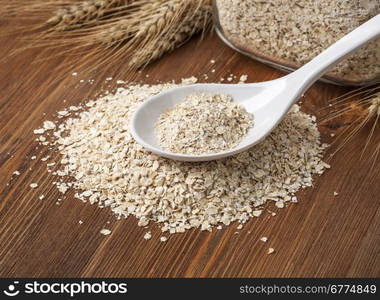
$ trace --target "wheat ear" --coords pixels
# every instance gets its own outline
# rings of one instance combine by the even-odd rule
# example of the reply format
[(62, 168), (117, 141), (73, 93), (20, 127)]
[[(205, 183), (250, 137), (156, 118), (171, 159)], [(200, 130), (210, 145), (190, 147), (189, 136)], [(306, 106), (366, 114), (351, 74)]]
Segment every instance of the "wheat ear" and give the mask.
[(15, 15), (19, 16), (20, 14), (27, 13), (28, 15), (22, 17), (30, 16), (28, 17), (35, 17), (35, 14), (39, 14), (45, 12), (51, 13), (52, 10), (65, 6), (72, 4), (72, 1), (68, 0), (12, 0), (7, 3), (0, 5), (0, 15), (6, 17), (10, 15), (14, 16)]
[(79, 26), (83, 26), (87, 22), (91, 20), (96, 20), (111, 12), (116, 10), (115, 9), (128, 4), (129, 0), (89, 0), (85, 1), (82, 1), (77, 4), (67, 7), (59, 9), (55, 12), (54, 16), (47, 20), (47, 25), (54, 25), (54, 29), (59, 31), (68, 30), (75, 28)]
[[(212, 9), (211, 0), (126, 0), (122, 1), (104, 0), (94, 9), (81, 10), (98, 0), (77, 1), (75, 6), (67, 6), (68, 0), (56, 0), (60, 4), (55, 5), (53, 0), (47, 0), (48, 5), (45, 7), (42, 0), (34, 0), (33, 11), (41, 11), (48, 12), (49, 6), (58, 13), (49, 20), (50, 30), (46, 30), (46, 25), (35, 28), (42, 31), (38, 39), (31, 40), (27, 46), (14, 52), (14, 55), (28, 48), (39, 47), (54, 49), (51, 56), (58, 56), (64, 54), (82, 55), (86, 54), (86, 62), (77, 67), (93, 69), (110, 64), (118, 58), (126, 60), (126, 64), (133, 68), (144, 66), (153, 60), (181, 45), (197, 32), (206, 30), (212, 22), (211, 13)], [(68, 17), (63, 17), (66, 12)], [(20, 0), (14, 0), (21, 3)]]
[[(77, 48), (70, 48), (75, 52), (80, 51), (82, 47), (92, 46), (91, 51), (87, 56), (85, 65), (80, 66), (89, 70), (95, 66), (97, 68), (111, 64), (117, 59), (126, 61), (130, 69), (135, 69), (146, 65), (153, 60), (158, 58), (165, 53), (179, 46), (188, 40), (191, 36), (197, 32), (206, 30), (212, 22), (211, 13), (212, 8), (210, 0), (157, 0), (153, 1), (141, 0), (135, 0), (134, 5), (128, 9), (128, 15), (115, 18), (114, 17), (106, 19), (94, 26), (86, 28), (79, 28), (73, 31), (66, 31), (69, 35), (66, 40), (70, 42), (76, 41)], [(77, 35), (73, 40), (72, 33)]]
[[(330, 121), (334, 119), (350, 113), (354, 113), (358, 115), (355, 118), (345, 129), (341, 135), (343, 139), (337, 139), (340, 143), (332, 154), (333, 157), (338, 152), (363, 129), (371, 121), (373, 121), (370, 131), (365, 144), (361, 152), (361, 157), (362, 157), (371, 141), (376, 128), (379, 122), (380, 116), (380, 85), (376, 85), (371, 88), (354, 90), (354, 91), (337, 98), (333, 101), (334, 105), (338, 107), (337, 111), (331, 113), (321, 120), (323, 122)], [(380, 140), (374, 152), (372, 153), (373, 163), (375, 163), (380, 151)]]
[[(177, 24), (164, 21), (150, 24), (145, 31), (148, 33), (151, 32), (156, 35), (151, 39), (142, 39), (141, 51), (135, 50), (132, 58), (129, 64), (132, 67), (139, 67), (144, 66), (153, 61), (161, 57), (165, 53), (169, 52), (185, 43), (188, 39), (196, 33), (205, 29), (210, 24), (211, 16), (211, 6), (208, 1), (194, 1), (192, 8), (192, 10), (185, 10), (180, 17), (176, 19)], [(145, 34), (140, 34), (139, 38), (143, 37)]]
[(141, 6), (140, 10), (128, 18), (118, 20), (108, 25), (102, 31), (101, 27), (96, 36), (100, 42), (108, 47), (112, 45), (118, 45), (121, 47), (114, 53), (114, 57), (129, 53), (130, 60), (129, 65), (136, 68), (143, 66), (156, 59), (184, 43), (197, 32), (204, 30), (211, 24), (211, 0), (190, 0), (186, 1), (176, 0), (158, 0), (148, 2)]

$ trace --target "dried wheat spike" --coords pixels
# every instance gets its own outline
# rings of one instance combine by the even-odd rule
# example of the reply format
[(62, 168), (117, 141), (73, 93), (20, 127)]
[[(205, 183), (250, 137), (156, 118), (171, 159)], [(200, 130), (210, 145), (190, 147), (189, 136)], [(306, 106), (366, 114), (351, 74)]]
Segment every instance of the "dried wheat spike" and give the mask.
[(133, 67), (141, 67), (158, 58), (167, 52), (179, 46), (197, 32), (205, 29), (211, 22), (211, 14), (212, 8), (210, 0), (190, 0), (186, 1), (178, 0), (159, 0), (146, 3), (138, 11), (129, 18), (117, 20), (105, 29), (99, 36), (100, 42), (109, 46), (114, 44), (118, 44), (125, 41), (122, 47), (123, 53), (132, 53), (129, 65)]
[[(67, 54), (69, 52), (73, 54), (89, 51), (87, 62), (81, 66), (89, 69), (110, 64), (118, 57), (123, 57), (131, 61), (130, 65), (133, 69), (147, 65), (148, 63), (185, 42), (196, 32), (203, 31), (212, 23), (212, 0), (95, 0), (88, 0), (86, 1), (79, 1), (77, 5), (69, 7), (61, 2), (53, 7), (61, 9), (54, 18), (49, 20), (49, 24), (56, 24), (49, 30), (44, 32), (35, 44), (29, 47), (42, 46), (58, 49), (55, 55)], [(93, 46), (92, 50), (88, 50), (88, 46)], [(56, 0), (60, 1), (70, 1), (68, 0)], [(45, 0), (50, 2), (54, 0)]]
[(156, 27), (162, 28), (164, 23), (172, 19), (173, 15), (178, 14), (181, 8), (181, 2), (183, 7), (189, 3), (194, 2), (194, 0), (190, 0), (187, 4), (180, 0), (157, 0), (141, 4), (140, 10), (128, 18), (117, 20), (113, 22), (100, 34), (99, 38), (100, 42), (108, 45), (120, 42), (128, 39), (133, 36), (135, 40), (138, 36), (151, 36), (157, 33)]
[[(329, 114), (324, 119), (325, 121), (329, 121), (347, 114), (351, 120), (338, 138), (333, 143), (339, 143), (331, 156), (333, 156), (338, 152), (343, 149), (346, 144), (359, 134), (360, 131), (366, 127), (368, 123), (372, 123), (366, 142), (362, 148), (361, 155), (362, 158), (370, 143), (376, 142), (376, 140), (372, 138), (380, 120), (380, 85), (375, 85), (369, 88), (367, 87), (360, 88), (343, 95), (335, 99), (329, 106), (335, 106), (337, 110)], [(377, 145), (371, 156), (374, 165), (380, 152), (380, 141), (377, 141)]]
[(121, 19), (116, 22), (114, 22), (110, 28), (106, 28), (103, 32), (100, 32), (99, 39), (101, 43), (105, 44), (110, 46), (120, 41), (122, 41), (129, 38), (131, 34), (132, 26), (130, 19)]
[[(368, 109), (368, 115), (367, 120), (369, 119), (373, 119), (374, 121), (368, 137), (366, 143), (363, 148), (362, 155), (367, 148), (368, 146), (371, 142), (376, 128), (380, 120), (380, 93), (376, 93), (373, 99), (371, 100), (370, 105)], [(371, 169), (375, 166), (375, 164), (380, 152), (380, 142), (378, 139), (377, 141), (377, 145), (375, 149), (371, 155), (372, 160), (373, 158), (373, 163)], [(376, 142), (375, 138), (372, 142)]]
[(370, 107), (368, 109), (369, 114), (371, 117), (374, 116), (380, 116), (380, 93), (378, 93), (376, 97), (373, 99), (372, 99)]
[(56, 11), (55, 15), (48, 20), (47, 24), (56, 26), (53, 28), (59, 31), (68, 30), (79, 26), (90, 20), (94, 20), (100, 18), (106, 14), (110, 10), (128, 3), (128, 0), (86, 0), (67, 8), (62, 8)]
[[(193, 15), (185, 15), (180, 26), (175, 30), (169, 30), (163, 39), (157, 39), (149, 41), (145, 46), (142, 51), (135, 51), (134, 55), (129, 65), (133, 67), (139, 67), (144, 66), (150, 62), (160, 58), (164, 54), (171, 51), (180, 46), (196, 33), (204, 29), (208, 25), (211, 18), (211, 7), (205, 6)], [(151, 26), (148, 30), (152, 30), (155, 26)]]
[(194, 1), (192, 12), (187, 9), (183, 11), (183, 15), (177, 20), (181, 23), (176, 29), (169, 21), (168, 23), (162, 22), (158, 22), (156, 28), (153, 24), (148, 27), (151, 31), (166, 29), (165, 35), (161, 38), (153, 39), (144, 45), (144, 51), (135, 51), (133, 59), (130, 62), (130, 66), (135, 67), (139, 67), (144, 66), (150, 62), (159, 58), (164, 54), (180, 46), (196, 33), (205, 29), (211, 23), (212, 9), (210, 2), (206, 0)]

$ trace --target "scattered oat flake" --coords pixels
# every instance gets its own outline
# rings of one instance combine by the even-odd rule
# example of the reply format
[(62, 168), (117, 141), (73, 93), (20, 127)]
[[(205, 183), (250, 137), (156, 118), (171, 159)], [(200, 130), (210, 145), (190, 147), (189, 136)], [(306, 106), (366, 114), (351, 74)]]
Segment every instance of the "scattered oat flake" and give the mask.
[(335, 191), (334, 190), (334, 194), (333, 192), (334, 196), (338, 196), (339, 193)]
[(70, 106), (69, 109), (71, 111), (76, 111), (80, 110), (80, 107), (76, 106)]
[(56, 125), (51, 121), (45, 121), (43, 124), (44, 131), (45, 130), (52, 130), (56, 128)]
[(238, 231), (239, 230), (243, 228), (243, 225), (241, 224), (237, 226)]
[(42, 134), (45, 132), (45, 129), (41, 128), (40, 129), (36, 129), (32, 132), (35, 132), (33, 133), (37, 135)]
[(264, 243), (268, 241), (268, 238), (266, 237), (262, 237), (261, 239), (260, 237), (260, 241), (264, 242)]
[(252, 212), (252, 215), (256, 217), (258, 217), (262, 214), (262, 210), (256, 210)]
[(21, 173), (17, 170), (12, 173), (12, 174), (16, 176), (19, 176), (20, 174)]
[(239, 81), (239, 83), (243, 83), (247, 81), (248, 77), (248, 75), (244, 75), (246, 74), (242, 75), (241, 74)]
[(40, 195), (39, 198), (41, 200), (45, 198), (45, 196), (44, 195)]
[(38, 184), (37, 183), (34, 183), (30, 184), (30, 187), (33, 188), (33, 189), (38, 187)]
[(181, 84), (186, 85), (188, 85), (196, 83), (199, 80), (196, 77), (192, 76), (193, 77), (186, 78), (182, 78), (181, 80)]
[(160, 236), (160, 241), (162, 242), (166, 242), (167, 241), (167, 237), (162, 236), (161, 238)]
[(267, 253), (270, 254), (274, 253), (275, 251), (275, 249), (273, 248), (269, 248)]
[(150, 231), (149, 231), (145, 233), (144, 238), (146, 240), (147, 240), (151, 239), (152, 236)]
[(64, 183), (57, 183), (56, 186), (58, 187), (59, 193), (60, 191), (63, 195), (64, 194), (68, 191), (69, 187)]
[(31, 159), (31, 160), (35, 160), (36, 158), (36, 156), (32, 156)]
[(283, 201), (281, 200), (275, 202), (275, 206), (279, 208), (284, 208), (284, 206), (285, 206)]
[(213, 60), (210, 60), (210, 63), (213, 64), (215, 63), (215, 60), (211, 59)]
[(105, 235), (109, 235), (113, 232), (111, 230), (107, 229), (102, 229), (100, 232), (101, 234)]
[(58, 111), (57, 114), (62, 117), (66, 116), (70, 114), (68, 111), (64, 110), (60, 111)]

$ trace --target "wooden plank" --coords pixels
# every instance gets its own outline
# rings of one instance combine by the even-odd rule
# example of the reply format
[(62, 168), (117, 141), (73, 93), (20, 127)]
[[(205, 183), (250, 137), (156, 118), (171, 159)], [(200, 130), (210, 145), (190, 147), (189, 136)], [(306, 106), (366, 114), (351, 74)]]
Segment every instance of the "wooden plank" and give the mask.
[[(330, 276), (380, 276), (379, 229), (379, 168), (370, 169), (373, 161), (367, 158), (375, 151), (376, 144), (370, 145), (363, 159), (359, 159), (369, 128), (362, 132), (331, 160), (332, 169), (315, 180), (315, 186), (298, 193), (300, 203), (281, 210), (270, 207), (279, 214), (275, 217), (266, 216), (249, 221), (239, 234), (235, 234), (235, 226), (209, 233), (194, 230), (173, 236), (164, 244), (156, 238), (146, 241), (142, 238), (146, 230), (139, 228), (135, 218), (117, 221), (107, 209), (100, 209), (74, 199), (72, 190), (59, 206), (55, 204), (60, 195), (51, 184), (54, 179), (39, 160), (30, 160), (34, 154), (39, 158), (47, 155), (58, 156), (42, 148), (37, 148), (32, 131), (46, 119), (50, 119), (56, 111), (70, 105), (75, 105), (97, 95), (100, 91), (115, 87), (114, 82), (107, 88), (106, 78), (111, 76), (117, 79), (128, 80), (134, 77), (137, 81), (151, 83), (196, 76), (203, 81), (213, 82), (232, 73), (237, 75), (248, 74), (249, 82), (268, 80), (283, 76), (280, 72), (236, 53), (227, 47), (214, 35), (200, 42), (196, 39), (150, 66), (140, 74), (131, 74), (124, 69), (125, 61), (119, 61), (93, 74), (84, 74), (73, 66), (72, 71), (78, 72), (77, 78), (69, 72), (62, 74), (61, 69), (81, 61), (68, 56), (32, 63), (38, 57), (45, 57), (50, 50), (28, 50), (10, 60), (1, 62), (0, 79), (0, 276), (89, 277), (109, 276), (160, 277), (205, 277)], [(350, 89), (317, 82), (303, 98), (303, 110), (323, 116), (319, 109), (327, 105), (328, 100), (344, 93)], [(4, 57), (11, 48), (23, 45), (13, 37), (1, 37), (0, 57)], [(320, 124), (324, 142), (331, 142), (331, 128), (325, 124)], [(112, 234), (106, 237), (98, 233), (104, 227), (112, 229)], [(95, 79), (95, 84), (79, 83), (80, 79)], [(154, 226), (152, 233), (155, 238), (160, 235), (160, 228)], [(38, 182), (38, 189), (29, 189), (31, 182)], [(264, 235), (270, 238), (265, 244), (258, 240)], [(266, 255), (269, 246), (277, 251), (271, 255)], [(17, 169), (22, 174), (17, 177), (11, 175)], [(373, 138), (379, 140), (380, 133), (377, 129)], [(336, 124), (341, 125), (345, 122), (341, 118)], [(37, 198), (42, 194), (47, 197), (43, 200)], [(333, 191), (338, 191), (339, 195), (334, 198)], [(217, 60), (214, 65), (210, 64), (211, 59)], [(201, 79), (207, 74), (208, 80)]]

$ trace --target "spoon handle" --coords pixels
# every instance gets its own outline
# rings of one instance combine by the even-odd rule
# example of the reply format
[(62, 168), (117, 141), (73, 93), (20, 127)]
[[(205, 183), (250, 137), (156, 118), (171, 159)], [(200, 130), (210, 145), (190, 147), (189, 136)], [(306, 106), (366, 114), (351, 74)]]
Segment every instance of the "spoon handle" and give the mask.
[(291, 78), (296, 79), (300, 86), (299, 95), (303, 94), (311, 85), (330, 69), (336, 65), (347, 56), (360, 47), (372, 40), (380, 36), (380, 13), (378, 15), (372, 18), (333, 44), (310, 61), (296, 71), (290, 74)]

